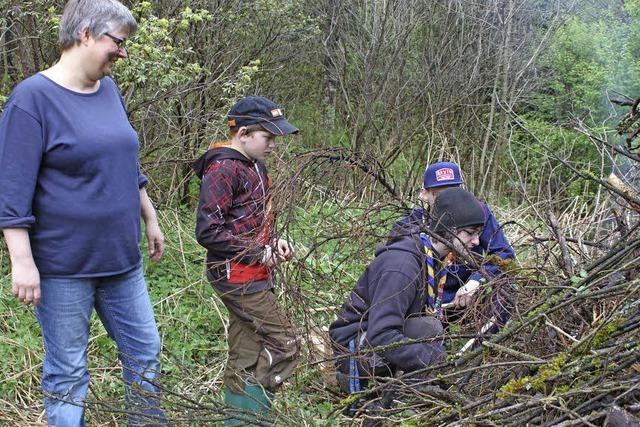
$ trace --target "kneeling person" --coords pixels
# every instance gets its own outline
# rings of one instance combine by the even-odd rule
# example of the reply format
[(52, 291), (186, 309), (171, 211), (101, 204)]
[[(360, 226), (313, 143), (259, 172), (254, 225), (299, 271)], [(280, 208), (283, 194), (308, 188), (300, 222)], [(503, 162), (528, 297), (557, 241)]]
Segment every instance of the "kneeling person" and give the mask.
[[(463, 262), (454, 262), (449, 266), (445, 288), (443, 302), (458, 309), (462, 309), (470, 304), (485, 279), (494, 279), (503, 276), (503, 272), (494, 260), (502, 260), (507, 261), (515, 258), (515, 253), (504, 233), (501, 226), (486, 203), (481, 203), (485, 214), (485, 223), (477, 245), (471, 249), (477, 256), (493, 258), (493, 262), (488, 260), (482, 264), (481, 271)], [(454, 162), (437, 162), (427, 166), (423, 176), (423, 185), (419, 193), (419, 199), (426, 204), (426, 208), (415, 209), (395, 223), (390, 236), (412, 233), (428, 222), (429, 210), (440, 193), (448, 188), (459, 188), (463, 183), (460, 167)], [(494, 310), (499, 320), (497, 324), (504, 325), (509, 318), (508, 303), (504, 301), (494, 301)]]
[(330, 325), (330, 334), (333, 343), (339, 385), (344, 392), (355, 393), (366, 387), (368, 379), (375, 375), (392, 375), (398, 370), (409, 372), (421, 369), (444, 359), (445, 353), (442, 343), (438, 340), (408, 343), (410, 339), (434, 337), (442, 333), (441, 315), (447, 264), (452, 260), (453, 250), (464, 252), (477, 245), (485, 219), (484, 209), (471, 193), (459, 188), (449, 188), (440, 194), (433, 207), (428, 229), (443, 240), (431, 238), (426, 233), (399, 235), (377, 250), (376, 257), (365, 270), (342, 306), (337, 319)]

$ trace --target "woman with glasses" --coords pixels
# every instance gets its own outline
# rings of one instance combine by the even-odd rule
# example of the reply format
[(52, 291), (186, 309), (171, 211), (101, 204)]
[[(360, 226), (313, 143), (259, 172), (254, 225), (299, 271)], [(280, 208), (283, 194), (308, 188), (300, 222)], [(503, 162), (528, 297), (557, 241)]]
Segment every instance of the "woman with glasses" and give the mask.
[(48, 424), (59, 426), (84, 426), (85, 400), (89, 383), (87, 357), (90, 317), (94, 308), (119, 350), (132, 424), (164, 422), (164, 416), (158, 405), (158, 384), (160, 340), (143, 274), (140, 249), (140, 216), (145, 221), (150, 260), (159, 261), (164, 251), (163, 236), (158, 225), (155, 211), (144, 189), (148, 179), (139, 170), (137, 133), (129, 123), (122, 98), (110, 75), (115, 62), (128, 56), (123, 43), (137, 29), (137, 23), (128, 9), (116, 0), (70, 0), (64, 8), (59, 30), (60, 60), (50, 68), (26, 79), (15, 88), (4, 108), (0, 126), (0, 222), (10, 254), (13, 295), (26, 305), (33, 305), (41, 327), (45, 352), (42, 385)]

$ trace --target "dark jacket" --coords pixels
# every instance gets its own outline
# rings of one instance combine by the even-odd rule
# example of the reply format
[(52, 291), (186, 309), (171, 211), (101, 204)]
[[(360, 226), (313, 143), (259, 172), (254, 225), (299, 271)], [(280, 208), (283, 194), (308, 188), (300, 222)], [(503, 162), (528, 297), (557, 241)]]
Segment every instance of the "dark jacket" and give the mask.
[[(484, 228), (479, 238), (480, 244), (471, 250), (481, 256), (494, 255), (504, 260), (515, 258), (515, 253), (495, 217), (486, 203), (482, 203), (485, 214), (485, 221)], [(454, 263), (449, 266), (448, 270), (443, 299), (444, 304), (452, 301), (458, 289), (471, 279), (478, 280), (482, 279), (482, 273), (470, 267), (465, 263)], [(419, 208), (411, 211), (409, 215), (403, 217), (395, 223), (392, 229), (391, 236), (405, 235), (417, 233), (420, 227), (426, 226), (425, 209)], [(482, 270), (492, 278), (502, 274), (500, 268), (494, 264), (487, 262), (482, 265)]]
[[(329, 332), (337, 355), (345, 354), (351, 340), (366, 332), (367, 344), (372, 347), (385, 346), (394, 343), (406, 342), (409, 338), (403, 334), (405, 319), (412, 316), (424, 315), (425, 307), (427, 301), (424, 251), (422, 243), (417, 236), (407, 236), (386, 246), (379, 247), (376, 252), (376, 258), (368, 265), (343, 305), (336, 321), (331, 324)], [(405, 371), (412, 371), (429, 365), (443, 356), (442, 346), (430, 343), (414, 343), (379, 352), (392, 366)]]
[(228, 147), (218, 147), (208, 151), (192, 165), (202, 181), (197, 215), (196, 236), (198, 243), (207, 249), (207, 263), (209, 267), (219, 265), (228, 259), (248, 264), (258, 263), (262, 258), (265, 245), (270, 244), (273, 239), (273, 222), (268, 212), (269, 179), (264, 163), (251, 161), (236, 150)]

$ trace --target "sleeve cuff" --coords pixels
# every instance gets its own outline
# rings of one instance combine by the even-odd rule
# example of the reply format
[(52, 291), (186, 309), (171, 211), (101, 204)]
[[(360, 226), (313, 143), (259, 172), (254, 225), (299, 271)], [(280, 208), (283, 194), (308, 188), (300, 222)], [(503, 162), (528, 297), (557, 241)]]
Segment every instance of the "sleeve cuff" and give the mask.
[(141, 173), (138, 178), (138, 183), (139, 189), (145, 188), (148, 183), (148, 179), (145, 175)]
[(470, 275), (468, 280), (475, 280), (479, 282), (481, 281), (482, 277), (482, 275), (478, 272), (474, 272), (474, 273)]
[(0, 217), (0, 229), (17, 228), (30, 228), (35, 222), (35, 216), (30, 216), (28, 217), (23, 217), (19, 218), (11, 217)]

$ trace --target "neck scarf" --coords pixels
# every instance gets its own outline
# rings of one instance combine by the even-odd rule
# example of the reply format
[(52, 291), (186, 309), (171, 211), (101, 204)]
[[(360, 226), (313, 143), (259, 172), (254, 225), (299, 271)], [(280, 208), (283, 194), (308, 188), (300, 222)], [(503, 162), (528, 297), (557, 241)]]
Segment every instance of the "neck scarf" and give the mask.
[(443, 320), (442, 301), (444, 293), (444, 288), (447, 277), (447, 268), (453, 259), (453, 254), (450, 252), (446, 257), (441, 268), (436, 278), (435, 269), (434, 247), (425, 233), (421, 233), (420, 238), (423, 243), (424, 249), (426, 255), (427, 277), (427, 281), (426, 285), (427, 291), (427, 312), (436, 315), (438, 319)]

